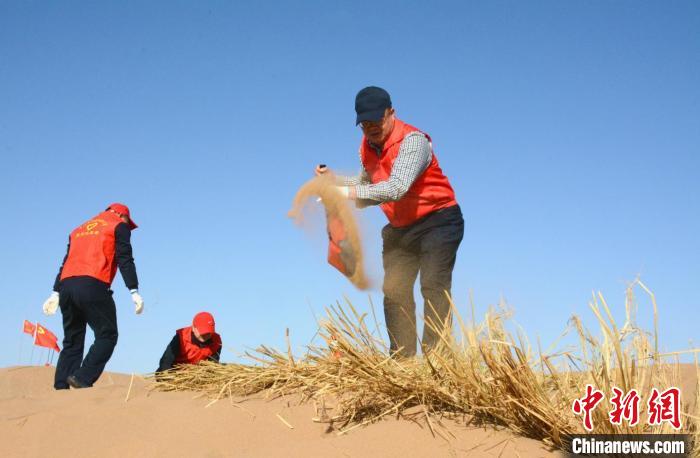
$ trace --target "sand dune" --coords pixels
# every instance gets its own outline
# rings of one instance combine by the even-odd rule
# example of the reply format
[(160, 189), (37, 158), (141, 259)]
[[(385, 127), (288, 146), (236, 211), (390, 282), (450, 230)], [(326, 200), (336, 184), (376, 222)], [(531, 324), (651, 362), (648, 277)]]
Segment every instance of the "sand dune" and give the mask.
[[(312, 405), (299, 403), (297, 398), (291, 397), (269, 401), (259, 397), (248, 398), (237, 404), (224, 400), (212, 404), (193, 393), (168, 393), (147, 391), (148, 382), (136, 376), (127, 401), (131, 375), (105, 373), (95, 387), (84, 390), (56, 391), (52, 389), (53, 367), (12, 367), (0, 370), (0, 456), (141, 457), (149, 456), (236, 457), (257, 456), (359, 457), (372, 456), (395, 457), (471, 456), (518, 457), (559, 456), (536, 441), (515, 436), (506, 431), (466, 426), (447, 420), (444, 425), (456, 436), (449, 443), (440, 437), (433, 437), (425, 423), (391, 419), (357, 429), (339, 437), (335, 431), (326, 432), (327, 425), (312, 422), (315, 412)], [(286, 426), (278, 415), (293, 427)]]

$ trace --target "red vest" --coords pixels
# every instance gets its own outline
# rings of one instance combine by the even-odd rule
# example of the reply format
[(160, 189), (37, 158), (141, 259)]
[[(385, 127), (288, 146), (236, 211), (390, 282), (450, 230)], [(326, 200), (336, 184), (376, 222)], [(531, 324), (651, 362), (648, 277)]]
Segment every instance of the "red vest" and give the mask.
[[(431, 162), (422, 174), (418, 176), (404, 196), (397, 201), (385, 202), (380, 205), (392, 227), (401, 227), (410, 225), (433, 212), (445, 208), (457, 205), (453, 189), (439, 166), (435, 153), (433, 152)], [(395, 118), (394, 128), (384, 144), (380, 156), (363, 135), (360, 151), (361, 161), (373, 184), (384, 181), (389, 178), (403, 139), (410, 133), (418, 131), (418, 129)], [(430, 137), (425, 134), (429, 141)]]
[(195, 364), (210, 357), (221, 349), (222, 343), (219, 334), (214, 333), (207, 345), (200, 347), (195, 343), (192, 342), (192, 327), (186, 327), (176, 331), (179, 338), (180, 348), (180, 352), (175, 361), (176, 364)]
[(73, 230), (70, 235), (70, 249), (62, 270), (60, 280), (77, 276), (89, 276), (111, 285), (116, 274), (117, 266), (115, 255), (115, 229), (117, 225), (123, 222), (117, 214), (105, 211)]

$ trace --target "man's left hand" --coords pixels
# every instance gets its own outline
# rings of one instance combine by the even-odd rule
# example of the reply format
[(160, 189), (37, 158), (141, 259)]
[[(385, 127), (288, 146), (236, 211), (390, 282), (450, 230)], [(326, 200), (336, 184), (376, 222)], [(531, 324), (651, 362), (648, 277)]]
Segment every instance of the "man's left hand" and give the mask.
[(44, 303), (43, 306), (43, 311), (45, 315), (49, 316), (55, 314), (58, 308), (59, 304), (59, 293), (54, 291)]
[(138, 315), (142, 313), (143, 311), (144, 306), (144, 302), (137, 290), (133, 290), (132, 292), (131, 290), (132, 301), (134, 302), (135, 306), (135, 313)]

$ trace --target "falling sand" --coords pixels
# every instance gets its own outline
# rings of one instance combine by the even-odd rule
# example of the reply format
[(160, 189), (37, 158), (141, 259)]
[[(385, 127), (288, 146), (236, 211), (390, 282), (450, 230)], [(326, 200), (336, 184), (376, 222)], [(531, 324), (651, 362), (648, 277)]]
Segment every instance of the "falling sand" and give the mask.
[(311, 197), (320, 197), (320, 201), (323, 205), (328, 218), (336, 218), (340, 220), (345, 230), (350, 247), (355, 259), (355, 269), (348, 278), (358, 289), (364, 290), (371, 286), (366, 275), (364, 264), (361, 240), (358, 226), (348, 200), (337, 190), (332, 176), (322, 175), (310, 180), (300, 187), (294, 198), (292, 208), (288, 214), (298, 224), (303, 223), (303, 215), (302, 210)]

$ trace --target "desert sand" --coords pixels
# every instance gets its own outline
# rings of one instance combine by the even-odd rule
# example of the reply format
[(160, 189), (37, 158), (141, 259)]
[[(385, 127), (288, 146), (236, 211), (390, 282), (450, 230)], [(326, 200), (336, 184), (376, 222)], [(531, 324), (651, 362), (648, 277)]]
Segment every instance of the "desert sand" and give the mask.
[(0, 456), (7, 457), (144, 457), (148, 456), (237, 457), (365, 457), (369, 456), (398, 457), (472, 456), (477, 457), (540, 457), (561, 455), (548, 449), (538, 441), (515, 436), (507, 431), (486, 427), (467, 426), (462, 422), (443, 420), (443, 424), (455, 436), (449, 442), (438, 436), (434, 437), (425, 423), (393, 418), (356, 429), (340, 437), (336, 431), (327, 431), (328, 425), (312, 422), (315, 412), (313, 405), (301, 403), (293, 396), (271, 400), (256, 396), (236, 401), (221, 400), (212, 404), (194, 392), (156, 392), (148, 390), (149, 382), (136, 375), (130, 390), (131, 375), (104, 373), (94, 388), (87, 389), (55, 391), (52, 387), (54, 367), (33, 367), (0, 368)]

